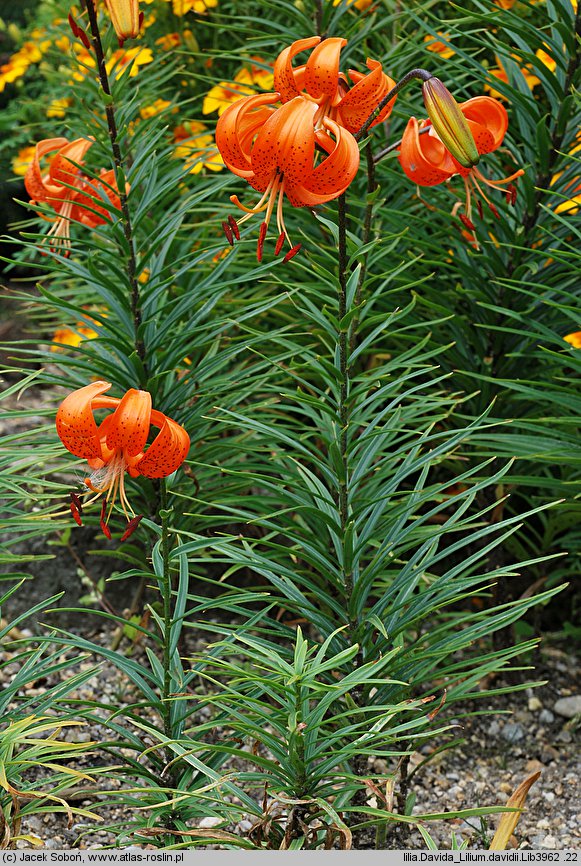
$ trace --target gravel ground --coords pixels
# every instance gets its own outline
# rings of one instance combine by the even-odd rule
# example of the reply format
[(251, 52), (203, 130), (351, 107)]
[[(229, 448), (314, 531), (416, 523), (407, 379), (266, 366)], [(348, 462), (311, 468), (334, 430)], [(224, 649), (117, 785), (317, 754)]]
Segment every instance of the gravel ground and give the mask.
[[(548, 681), (546, 686), (494, 697), (475, 708), (491, 714), (458, 718), (458, 738), (465, 741), (463, 745), (437, 755), (415, 774), (414, 768), (442, 743), (432, 743), (411, 757), (409, 793), (416, 797), (414, 815), (504, 804), (514, 789), (529, 775), (540, 770), (542, 775), (531, 790), (524, 813), (510, 844), (514, 847), (542, 850), (581, 847), (581, 818), (577, 786), (580, 771), (577, 743), (578, 714), (581, 710), (581, 686), (576, 659), (557, 649), (548, 648), (534, 676)], [(38, 837), (46, 848), (64, 849), (108, 846), (114, 844), (114, 835), (107, 831), (89, 830), (88, 822), (82, 819), (69, 830), (66, 815), (50, 813), (43, 816), (32, 816), (23, 824), (22, 831)], [(430, 822), (427, 828), (440, 849), (450, 849), (452, 832), (460, 842), (469, 838), (470, 849), (487, 847), (500, 816), (491, 816), (481, 825), (477, 819)], [(118, 704), (120, 695), (131, 701), (131, 689), (115, 668), (103, 663), (98, 674), (79, 689), (78, 697), (89, 700), (97, 698), (114, 706)], [(426, 849), (420, 833), (397, 824), (388, 833), (386, 848)], [(103, 725), (73, 731), (68, 738), (77, 741), (101, 740), (109, 738)], [(108, 808), (103, 814), (106, 823), (129, 823), (130, 813)], [(384, 761), (369, 759), (370, 775), (388, 770)], [(9, 664), (0, 670), (0, 686), (8, 683), (15, 667)], [(110, 643), (112, 634), (102, 633), (96, 636), (98, 643)], [(359, 841), (359, 847), (375, 847), (372, 836)], [(74, 805), (90, 808), (95, 805), (91, 800), (79, 800)], [(243, 820), (236, 831), (247, 831), (252, 824)], [(94, 765), (106, 763), (97, 752), (92, 759)], [(200, 826), (211, 827), (215, 820), (209, 816)], [(111, 777), (106, 783), (115, 789), (119, 783)], [(20, 841), (17, 847), (30, 848), (30, 842)], [(102, 789), (106, 776), (98, 782)]]

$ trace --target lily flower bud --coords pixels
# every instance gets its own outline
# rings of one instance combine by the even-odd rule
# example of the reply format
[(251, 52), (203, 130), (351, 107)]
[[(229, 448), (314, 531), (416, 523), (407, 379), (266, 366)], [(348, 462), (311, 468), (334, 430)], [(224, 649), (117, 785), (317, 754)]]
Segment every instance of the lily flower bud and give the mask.
[(139, 7), (139, 0), (105, 0), (106, 5), (111, 17), (114, 28), (118, 39), (121, 45), (126, 39), (138, 37), (141, 25), (141, 19)]
[(438, 78), (433, 77), (423, 82), (423, 96), (425, 106), (433, 127), (435, 131), (448, 151), (460, 165), (466, 168), (471, 168), (479, 162), (480, 156), (467, 121), (451, 93)]

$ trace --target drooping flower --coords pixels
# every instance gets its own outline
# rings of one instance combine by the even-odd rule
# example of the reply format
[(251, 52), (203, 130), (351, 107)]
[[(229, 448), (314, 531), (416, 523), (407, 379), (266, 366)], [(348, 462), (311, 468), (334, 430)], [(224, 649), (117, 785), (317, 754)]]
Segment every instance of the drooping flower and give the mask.
[(563, 339), (570, 344), (573, 348), (577, 349), (581, 349), (581, 331), (577, 331), (579, 332), (574, 332), (566, 335)]
[[(502, 190), (511, 204), (517, 193), (511, 183), (525, 172), (521, 169), (502, 179), (489, 180), (476, 165), (461, 165), (448, 150), (428, 119), (419, 123), (413, 116), (408, 122), (401, 141), (399, 160), (406, 175), (419, 186), (433, 186), (448, 180), (456, 174), (462, 175), (466, 196), (461, 220), (470, 231), (475, 231), (472, 219), (472, 202), (475, 197), (480, 214), (482, 208), (480, 198), (484, 200), (494, 214), (498, 216), (497, 209), (487, 196), (484, 187)], [(487, 154), (498, 149), (504, 140), (508, 125), (508, 115), (501, 103), (489, 97), (479, 96), (459, 105), (460, 110), (466, 120), (479, 155)], [(457, 212), (458, 204), (453, 212)]]
[[(176, 471), (186, 458), (190, 445), (189, 436), (181, 425), (159, 411), (152, 409), (151, 394), (146, 391), (129, 389), (121, 399), (103, 395), (111, 388), (111, 382), (97, 381), (70, 393), (59, 407), (56, 417), (57, 433), (65, 448), (74, 455), (87, 460), (92, 473), (85, 481), (88, 492), (96, 494), (83, 504), (79, 495), (71, 493), (71, 510), (76, 521), (80, 525), (83, 508), (105, 495), (102, 505), (100, 525), (105, 535), (111, 537), (108, 522), (117, 497), (128, 523), (122, 541), (134, 530), (139, 520), (128, 501), (125, 489), (125, 472), (132, 477), (163, 478)], [(94, 412), (100, 409), (114, 410), (98, 425), (95, 420)], [(151, 426), (159, 428), (159, 432), (147, 448), (147, 442)]]
[[(94, 140), (80, 138), (70, 142), (64, 138), (42, 140), (36, 145), (34, 156), (25, 174), (25, 185), (33, 206), (41, 204), (50, 206), (55, 213), (54, 219), (42, 212), (42, 217), (54, 223), (48, 235), (52, 249), (61, 248), (66, 255), (70, 247), (70, 221), (79, 222), (91, 228), (110, 220), (110, 213), (103, 205), (105, 198), (113, 208), (119, 209), (120, 201), (115, 186), (114, 170), (102, 170), (98, 179), (92, 179), (82, 174), (81, 169), (85, 154), (92, 145)], [(42, 162), (50, 156), (48, 166), (43, 171)]]
[[(318, 107), (315, 119), (315, 126), (322, 126), (323, 117), (331, 119), (352, 133), (356, 133), (396, 83), (383, 72), (381, 63), (371, 59), (366, 60), (369, 73), (365, 74), (349, 69), (349, 75), (354, 85), (350, 88), (347, 76), (339, 70), (341, 49), (348, 43), (345, 39), (333, 37), (322, 40), (318, 35), (296, 41), (278, 55), (274, 68), (274, 89), (280, 94), (282, 103), (286, 103), (300, 95), (315, 102)], [(306, 64), (295, 68), (291, 65), (295, 56), (306, 49), (312, 49)], [(388, 117), (395, 102), (395, 96), (382, 110), (370, 126), (376, 125)]]
[(271, 91), (273, 87), (273, 73), (272, 68), (265, 68), (257, 64), (264, 61), (258, 57), (252, 57), (250, 66), (244, 66), (236, 72), (232, 82), (222, 81), (208, 92), (203, 101), (202, 111), (204, 115), (217, 111), (221, 116), (228, 106), (237, 100), (249, 95), (255, 94), (258, 90)]
[(122, 46), (125, 40), (131, 38), (138, 36), (141, 27), (142, 17), (139, 8), (139, 0), (105, 0), (120, 46)]
[[(359, 149), (354, 137), (337, 122), (327, 117), (322, 117), (321, 128), (315, 129), (315, 116), (319, 109), (316, 101), (297, 96), (275, 109), (279, 94), (258, 94), (232, 104), (219, 119), (216, 130), (216, 143), (227, 167), (263, 194), (254, 207), (244, 206), (234, 194), (230, 200), (246, 214), (239, 223), (258, 213), (265, 213), (258, 240), (257, 255), (260, 262), (266, 232), (275, 207), (278, 235), (275, 254), (279, 255), (286, 237), (292, 252), (298, 248), (292, 246), (283, 218), (283, 199), (285, 195), (293, 207), (314, 206), (335, 199), (343, 193), (355, 177), (359, 164)], [(231, 232), (237, 237), (237, 223), (231, 218), (229, 222)], [(316, 155), (316, 145), (327, 155), (320, 161)]]

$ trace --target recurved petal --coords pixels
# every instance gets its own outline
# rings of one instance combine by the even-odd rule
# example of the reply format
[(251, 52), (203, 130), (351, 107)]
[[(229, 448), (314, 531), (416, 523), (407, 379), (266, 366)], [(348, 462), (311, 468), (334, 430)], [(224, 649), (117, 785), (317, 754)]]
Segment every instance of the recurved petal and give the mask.
[[(366, 64), (371, 71), (366, 75), (349, 69), (349, 73), (354, 85), (340, 102), (338, 107), (343, 124), (351, 133), (356, 133), (365, 122), (380, 102), (395, 85), (394, 81), (383, 73), (381, 63), (369, 59)], [(391, 112), (396, 101), (397, 95), (385, 106), (370, 126), (374, 126), (386, 119)]]
[(56, 425), (57, 433), (64, 446), (75, 456), (87, 459), (101, 459), (102, 453), (98, 430), (93, 416), (94, 398), (111, 388), (111, 382), (97, 381), (70, 393), (61, 404), (56, 415)]
[(486, 150), (480, 150), (477, 140), (476, 143), (480, 153), (486, 153), (497, 149), (502, 143), (508, 127), (508, 114), (503, 105), (495, 98), (484, 96), (477, 96), (459, 105), (466, 119), (482, 126), (492, 135), (493, 146)]
[(440, 140), (428, 133), (420, 136), (417, 118), (413, 117), (409, 120), (403, 135), (400, 150), (399, 161), (405, 174), (418, 185), (425, 186), (430, 186), (442, 183), (457, 171), (446, 149)]
[(38, 202), (46, 201), (47, 197), (60, 191), (58, 187), (53, 187), (47, 183), (43, 176), (40, 164), (40, 160), (49, 153), (54, 152), (59, 150), (68, 144), (67, 138), (53, 138), (40, 141), (36, 146), (34, 156), (25, 174), (24, 181), (27, 192), (31, 199)]
[(315, 139), (313, 120), (317, 110), (317, 104), (303, 97), (299, 96), (278, 108), (263, 127), (258, 135), (252, 151), (252, 167), (258, 179), (270, 178), (277, 167), (284, 175), (286, 189), (300, 183), (313, 171)]
[(75, 164), (82, 164), (85, 155), (89, 148), (92, 146), (94, 139), (87, 139), (79, 138), (67, 144), (59, 150), (55, 156), (51, 161), (48, 172), (51, 182), (58, 185), (74, 185), (75, 178), (78, 174), (78, 169)]
[(254, 95), (238, 100), (230, 105), (219, 118), (216, 128), (216, 144), (225, 163), (230, 170), (239, 176), (247, 178), (252, 175), (251, 148), (254, 138), (273, 112), (267, 105), (272, 105), (278, 101), (278, 93), (267, 93)]
[(317, 142), (330, 153), (307, 177), (290, 188), (285, 184), (285, 190), (292, 205), (299, 206), (303, 205), (312, 206), (332, 200), (342, 194), (354, 179), (359, 166), (359, 151), (357, 143), (351, 133), (332, 120), (325, 118), (324, 123), (327, 130), (333, 134), (334, 140), (327, 134), (317, 132)]
[[(282, 51), (279, 55), (274, 66), (274, 89), (280, 94), (282, 103), (288, 102), (299, 94), (302, 87), (302, 80), (297, 82), (297, 73), (300, 71), (292, 68), (292, 61), (295, 56), (302, 51), (316, 46), (320, 41), (320, 36), (314, 36), (293, 42), (290, 46)], [(299, 70), (303, 72), (304, 66)]]
[(130, 388), (121, 399), (112, 416), (107, 419), (107, 426), (106, 443), (107, 447), (115, 451), (124, 451), (130, 458), (141, 452), (146, 444), (151, 422), (151, 396), (149, 392)]
[(158, 434), (143, 456), (137, 463), (135, 468), (138, 473), (150, 478), (166, 477), (176, 470), (182, 464), (186, 457), (190, 446), (189, 436), (182, 426), (159, 411), (154, 410), (151, 417), (152, 423), (161, 428)]
[(325, 96), (330, 100), (332, 105), (336, 104), (340, 99), (339, 86), (339, 74), (340, 52), (347, 43), (346, 39), (335, 37), (326, 39), (314, 48), (307, 62), (305, 70), (305, 89), (309, 95), (318, 100)]
[(114, 208), (120, 209), (120, 199), (115, 187), (115, 173), (112, 169), (108, 171), (102, 170), (99, 179), (93, 179), (88, 182), (83, 182), (78, 193), (74, 197), (74, 205), (70, 219), (78, 221), (93, 228), (111, 219), (111, 213), (102, 205), (103, 197), (107, 197)]

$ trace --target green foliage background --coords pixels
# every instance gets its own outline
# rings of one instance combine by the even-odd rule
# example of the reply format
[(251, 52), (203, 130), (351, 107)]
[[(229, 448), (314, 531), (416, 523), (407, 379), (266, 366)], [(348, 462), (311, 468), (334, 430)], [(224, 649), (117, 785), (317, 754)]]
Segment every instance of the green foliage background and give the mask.
[[(9, 232), (18, 249), (6, 271), (11, 293), (26, 317), (26, 336), (9, 348), (6, 400), (24, 388), (43, 388), (45, 425), (30, 427), (29, 410), (9, 409), (14, 431), (3, 437), (0, 454), (6, 502), (2, 554), (10, 587), (3, 602), (7, 611), (15, 581), (26, 577), (27, 542), (70, 533), (69, 517), (53, 516), (82, 467), (65, 452), (54, 431), (54, 412), (63, 395), (96, 377), (113, 383), (115, 397), (134, 386), (150, 390), (155, 406), (181, 423), (193, 439), (187, 466), (165, 482), (131, 482), (131, 502), (144, 517), (139, 533), (114, 551), (128, 568), (114, 579), (147, 583), (147, 616), (131, 623), (105, 609), (102, 616), (142, 636), (144, 655), (98, 646), (83, 635), (39, 631), (35, 642), (19, 643), (25, 693), (32, 661), (48, 670), (64, 648), (106, 658), (133, 683), (129, 708), (75, 701), (76, 676), (52, 693), (51, 711), (110, 726), (111, 739), (99, 747), (115, 761), (129, 820), (115, 830), (118, 842), (158, 840), (159, 844), (315, 848), (360, 844), (371, 827), (378, 845), (393, 821), (417, 821), (401, 797), (396, 811), (366, 799), (367, 755), (384, 756), (390, 769), (381, 783), (399, 784), (409, 751), (428, 739), (442, 749), (454, 744), (448, 709), (468, 713), (490, 692), (477, 687), (486, 676), (531, 655), (540, 629), (574, 633), (563, 602), (577, 604), (571, 588), (550, 601), (579, 568), (578, 352), (562, 339), (578, 329), (579, 225), (576, 206), (557, 208), (578, 188), (580, 23), (569, 0), (500, 5), (376, 2), (368, 9), (304, 2), (229, 3), (181, 18), (162, 0), (143, 8), (159, 16), (143, 37), (155, 56), (135, 77), (113, 75), (113, 95), (128, 181), (143, 323), (136, 329), (128, 272), (129, 246), (118, 220), (90, 231), (73, 225), (73, 254), (40, 256), (41, 222), (30, 209)], [(287, 208), (287, 225), (304, 250), (287, 265), (271, 259), (273, 239), (268, 239), (264, 263), (255, 262), (257, 222), (245, 223), (241, 240), (225, 257), (221, 222), (228, 217), (230, 193), (252, 201), (252, 191), (228, 172), (196, 171), (175, 157), (171, 131), (180, 122), (213, 124), (203, 112), (203, 97), (214, 83), (230, 80), (245, 61), (266, 67), (288, 43), (316, 30), (349, 39), (342, 68), (363, 68), (366, 57), (379, 58), (394, 80), (418, 65), (438, 74), (460, 100), (480, 94), (491, 81), (505, 98), (511, 122), (503, 148), (485, 159), (490, 178), (525, 169), (514, 208), (495, 196), (501, 219), (486, 213), (477, 228), (479, 250), (468, 243), (451, 211), (459, 186), (426, 189), (419, 198), (391, 152), (376, 163), (375, 187), (363, 168), (345, 197), (346, 233), (336, 201), (312, 212)], [(94, 136), (90, 167), (113, 165), (99, 84), (91, 73), (68, 85), (72, 59), (53, 44), (67, 30), (68, 3), (37, 3), (28, 25), (45, 27), (52, 47), (5, 93), (3, 175), (20, 147), (49, 136)], [(397, 142), (410, 115), (423, 116), (420, 91), (411, 86), (363, 148), (368, 159)], [(63, 352), (50, 352), (53, 329), (83, 322), (99, 335)], [(47, 709), (12, 691), (10, 711), (15, 720)], [(160, 35), (187, 27), (192, 33), (172, 52), (155, 48)], [(442, 33), (455, 51), (448, 59), (431, 52), (423, 36)], [(72, 100), (64, 118), (46, 118), (47, 106), (66, 95)], [(5, 786), (4, 816), (17, 838), (13, 799)], [(139, 111), (160, 98), (171, 104), (145, 121)], [(188, 633), (208, 635), (207, 648), (192, 653)], [(210, 835), (199, 832), (200, 817), (222, 819)], [(251, 816), (254, 830), (245, 834), (234, 829), (240, 816)], [(500, 83), (489, 74), (501, 58), (509, 80)], [(527, 65), (540, 80), (532, 93), (521, 71)], [(550, 50), (557, 62), (553, 70), (539, 59), (538, 50)], [(343, 241), (347, 264), (342, 281), (336, 253)], [(101, 555), (111, 555), (112, 546), (95, 537)], [(117, 48), (112, 33), (106, 32), (107, 52)], [(87, 513), (87, 523), (98, 527), (98, 512)]]

